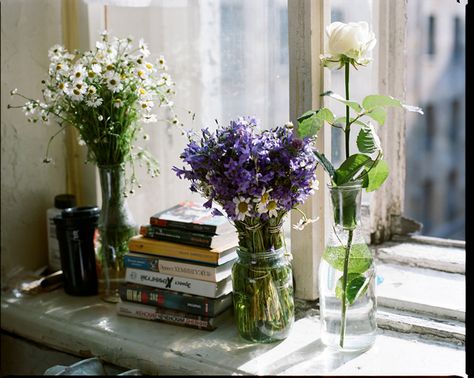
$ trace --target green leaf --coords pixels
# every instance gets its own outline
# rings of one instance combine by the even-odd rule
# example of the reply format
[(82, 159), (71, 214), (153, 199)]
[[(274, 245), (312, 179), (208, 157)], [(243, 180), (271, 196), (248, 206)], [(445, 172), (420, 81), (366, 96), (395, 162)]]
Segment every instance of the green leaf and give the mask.
[(401, 107), (401, 102), (391, 96), (385, 95), (368, 95), (363, 99), (362, 104), (365, 110), (370, 111), (376, 108), (388, 106), (396, 106)]
[(380, 140), (375, 131), (373, 125), (369, 124), (360, 129), (359, 133), (357, 137), (357, 146), (360, 152), (370, 154), (376, 151), (382, 151)]
[(358, 113), (362, 112), (362, 108), (360, 104), (356, 102), (347, 100), (341, 96), (331, 91), (327, 91), (322, 94), (322, 96), (328, 96), (348, 106)]
[(365, 114), (374, 120), (381, 125), (383, 125), (385, 122), (386, 116), (386, 112), (383, 108), (379, 107), (377, 107)]
[[(343, 126), (345, 126), (346, 122), (346, 117), (344, 116), (340, 117), (338, 117), (338, 118), (334, 120), (333, 124), (337, 124)], [(355, 118), (351, 117), (350, 118), (350, 122), (353, 123), (358, 124), (362, 126), (364, 126), (367, 124), (358, 119), (356, 121)]]
[(323, 126), (325, 121), (328, 122), (332, 122), (334, 119), (334, 115), (329, 109), (325, 108), (320, 109), (315, 111), (311, 110), (306, 112), (297, 119), (298, 123), (298, 133), (301, 138), (315, 136)]
[(314, 150), (314, 153), (319, 161), (322, 165), (331, 178), (332, 180), (335, 174), (335, 170), (333, 166), (329, 160), (328, 160), (324, 154), (317, 152), (319, 151)]
[[(360, 297), (366, 292), (368, 285), (370, 281), (370, 278), (358, 273), (352, 273), (347, 275), (346, 296), (346, 300), (351, 306), (355, 301), (356, 299)], [(341, 278), (337, 282), (335, 292), (337, 298), (342, 300), (343, 288), (343, 277), (339, 277)]]
[(371, 111), (376, 108), (380, 107), (393, 106), (401, 107), (408, 111), (417, 112), (423, 115), (423, 111), (420, 107), (404, 104), (399, 100), (387, 95), (368, 95), (363, 99), (362, 104), (363, 108), (367, 111)]
[(355, 154), (347, 158), (335, 172), (334, 180), (337, 185), (341, 185), (351, 180), (360, 170), (360, 169), (364, 167), (368, 160), (371, 160), (368, 155), (360, 154)]
[[(348, 266), (348, 273), (363, 273), (369, 269), (372, 264), (373, 260), (371, 252), (366, 244), (353, 244), (351, 249)], [(335, 269), (342, 272), (344, 268), (345, 248), (342, 246), (328, 246), (325, 250), (322, 258)]]
[(366, 191), (369, 192), (373, 191), (379, 188), (384, 182), (387, 178), (389, 174), (389, 168), (388, 163), (384, 160), (379, 160), (373, 168), (369, 170), (368, 177), (368, 186), (366, 187)]

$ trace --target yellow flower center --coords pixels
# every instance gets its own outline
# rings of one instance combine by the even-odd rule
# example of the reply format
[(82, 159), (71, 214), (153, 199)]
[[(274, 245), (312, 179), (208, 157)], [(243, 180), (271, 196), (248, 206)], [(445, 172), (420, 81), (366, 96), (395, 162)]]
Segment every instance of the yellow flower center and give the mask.
[(246, 202), (240, 202), (238, 205), (238, 209), (240, 213), (246, 213), (248, 210), (248, 203)]
[(277, 208), (277, 204), (276, 201), (272, 200), (270, 201), (269, 201), (267, 205), (267, 209), (270, 211), (275, 210)]
[(76, 89), (74, 89), (73, 92), (75, 95), (79, 95), (80, 93), (80, 91)]
[(269, 199), (269, 195), (268, 193), (264, 193), (261, 198), (261, 203), (265, 204), (267, 203)]
[(92, 78), (96, 75), (95, 74), (93, 71), (89, 71), (88, 73), (88, 77)]
[(146, 66), (146, 68), (151, 70), (153, 67), (153, 65), (149, 63), (147, 63)]
[(111, 70), (113, 70), (113, 66), (109, 64), (110, 65), (107, 65), (106, 69), (110, 71)]
[(64, 83), (59, 83), (58, 87), (62, 90), (63, 88), (64, 90), (65, 84)]
[(81, 78), (81, 71), (80, 73), (79, 71), (75, 73), (75, 77), (79, 78), (80, 76)]
[(140, 94), (145, 95), (146, 93), (146, 91), (142, 88), (139, 89)]
[(112, 79), (109, 81), (111, 85), (116, 85), (117, 83), (118, 82), (114, 79)]

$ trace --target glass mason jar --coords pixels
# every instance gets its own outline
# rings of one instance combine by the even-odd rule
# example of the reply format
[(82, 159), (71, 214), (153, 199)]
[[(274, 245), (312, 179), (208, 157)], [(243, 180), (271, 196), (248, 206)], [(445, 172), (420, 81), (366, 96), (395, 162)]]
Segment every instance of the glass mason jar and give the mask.
[(128, 251), (128, 239), (138, 233), (138, 228), (128, 207), (125, 195), (125, 171), (121, 164), (118, 165), (104, 166), (98, 166), (99, 170), (102, 198), (102, 204), (98, 228), (99, 230), (100, 242), (98, 250), (97, 248), (99, 295), (104, 301), (115, 303), (119, 301), (119, 286), (124, 283), (125, 271), (123, 259), (124, 254)]
[[(294, 307), (293, 284), (291, 261), (283, 246), (277, 249), (273, 248), (256, 252), (249, 247), (245, 240), (249, 233), (242, 235), (239, 231), (239, 248), (237, 249), (238, 257), (232, 268), (233, 296), (234, 300), (234, 313), (239, 333), (243, 339), (251, 342), (266, 343), (282, 340), (287, 337), (294, 322)], [(283, 241), (280, 227), (277, 238)], [(272, 236), (268, 240), (276, 237)]]
[(375, 341), (376, 333), (376, 314), (375, 273), (374, 258), (363, 237), (360, 224), (360, 210), (362, 186), (360, 182), (353, 182), (345, 185), (329, 187), (334, 218), (334, 223), (319, 268), (319, 295), (322, 342), (326, 345), (341, 350), (349, 351), (369, 349)]

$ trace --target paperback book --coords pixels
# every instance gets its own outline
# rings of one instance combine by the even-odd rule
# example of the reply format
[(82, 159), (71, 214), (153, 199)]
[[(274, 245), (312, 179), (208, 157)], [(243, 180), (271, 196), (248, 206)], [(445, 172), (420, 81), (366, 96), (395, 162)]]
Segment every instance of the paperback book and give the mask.
[(124, 283), (119, 290), (120, 298), (124, 301), (134, 302), (157, 307), (161, 307), (190, 313), (198, 315), (207, 316), (211, 317), (216, 316), (232, 306), (233, 301), (232, 293), (227, 294), (217, 298), (210, 298), (182, 293), (174, 291), (156, 288), (138, 284), (128, 283)]
[(237, 256), (236, 250), (237, 246), (235, 243), (231, 242), (219, 249), (211, 249), (170, 242), (147, 238), (142, 235), (136, 235), (129, 239), (128, 246), (130, 251), (155, 255), (163, 257), (168, 257), (212, 264), (215, 265), (221, 265), (229, 261), (234, 260)]
[(238, 243), (238, 237), (235, 230), (221, 234), (209, 234), (190, 231), (182, 229), (178, 229), (149, 225), (142, 225), (140, 228), (140, 234), (148, 238), (185, 244), (191, 245), (204, 248), (215, 249), (220, 249), (230, 243), (237, 245)]
[(219, 282), (210, 282), (164, 274), (157, 272), (131, 268), (126, 268), (125, 281), (164, 289), (168, 289), (179, 292), (203, 296), (211, 298), (217, 298), (231, 292), (232, 290), (232, 277), (230, 276)]
[(230, 308), (219, 315), (215, 317), (207, 317), (159, 307), (155, 307), (131, 302), (118, 302), (116, 309), (118, 314), (121, 315), (142, 319), (158, 321), (176, 325), (185, 326), (210, 331), (215, 329), (227, 319), (231, 316), (232, 312)]
[(205, 208), (202, 204), (191, 201), (183, 201), (172, 207), (161, 212), (156, 213), (150, 217), (150, 224), (156, 226), (200, 232), (211, 234), (222, 234), (234, 230), (233, 226), (225, 216), (212, 214), (212, 209)]
[(128, 268), (134, 268), (159, 272), (161, 273), (211, 282), (218, 282), (230, 276), (235, 259), (221, 265), (211, 265), (200, 263), (193, 263), (182, 260), (163, 258), (141, 253), (128, 252), (124, 256), (124, 266)]

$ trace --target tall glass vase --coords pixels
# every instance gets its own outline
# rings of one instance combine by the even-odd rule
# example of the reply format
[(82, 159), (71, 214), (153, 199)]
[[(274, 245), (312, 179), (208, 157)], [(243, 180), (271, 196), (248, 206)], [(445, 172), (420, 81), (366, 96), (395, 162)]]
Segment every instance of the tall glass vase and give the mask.
[(98, 276), (99, 284), (99, 296), (105, 301), (114, 303), (119, 301), (119, 287), (124, 281), (125, 271), (123, 259), (125, 253), (128, 252), (128, 242), (129, 238), (138, 233), (138, 228), (129, 209), (125, 195), (125, 171), (121, 165), (112, 165), (110, 166), (98, 166), (99, 170), (102, 199), (102, 203), (98, 226), (100, 238), (100, 246), (97, 251), (97, 257), (99, 268)]
[(292, 270), (290, 256), (286, 251), (281, 226), (274, 227), (258, 224), (252, 228), (238, 227), (239, 235), (238, 260), (233, 264), (232, 274), (234, 305), (234, 312), (237, 326), (240, 336), (247, 341), (259, 343), (268, 343), (286, 339), (294, 322), (294, 303)]
[(376, 333), (376, 313), (375, 274), (374, 258), (363, 237), (360, 222), (360, 209), (362, 186), (360, 182), (334, 187), (329, 187), (331, 198), (334, 219), (334, 223), (319, 268), (319, 295), (322, 342), (326, 345), (344, 351), (352, 351), (369, 349), (375, 341)]

